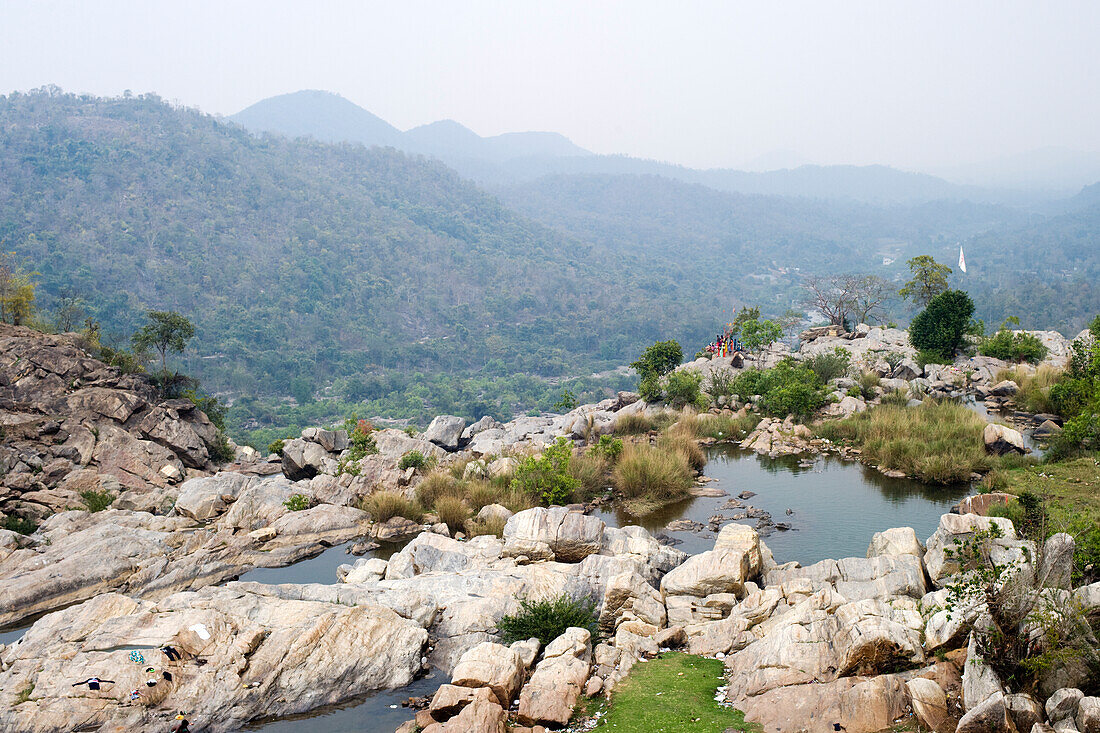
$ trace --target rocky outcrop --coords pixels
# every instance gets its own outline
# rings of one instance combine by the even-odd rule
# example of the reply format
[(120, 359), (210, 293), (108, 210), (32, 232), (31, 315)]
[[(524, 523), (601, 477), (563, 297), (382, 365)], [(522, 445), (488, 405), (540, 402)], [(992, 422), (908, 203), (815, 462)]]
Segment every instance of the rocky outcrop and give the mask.
[[(12, 731), (70, 731), (77, 720), (84, 727), (167, 730), (177, 710), (187, 710), (192, 726), (205, 731), (231, 731), (256, 718), (297, 713), (357, 696), (366, 691), (404, 686), (419, 670), (428, 632), (385, 607), (367, 604), (348, 606), (333, 602), (310, 600), (288, 600), (231, 587), (176, 594), (152, 603), (109, 593), (42, 619), (0, 657), (0, 728)], [(93, 676), (114, 680), (97, 691), (71, 684)], [(169, 644), (184, 656), (180, 661), (171, 660), (158, 647)], [(136, 665), (129, 657), (133, 651), (142, 655), (145, 661)], [(134, 688), (141, 694), (134, 702), (128, 694)]]
[(530, 680), (523, 688), (519, 701), (518, 720), (525, 725), (547, 724), (557, 726), (565, 725), (571, 719), (575, 704), (589, 675), (592, 651), (589, 632), (585, 629), (571, 628), (548, 645)]
[(172, 487), (188, 475), (213, 470), (209, 452), (222, 440), (206, 415), (189, 400), (162, 400), (146, 375), (124, 373), (89, 356), (76, 334), (48, 335), (23, 327), (0, 324), (0, 423), (4, 428), (4, 442), (0, 449), (0, 513), (40, 521), (54, 512), (85, 505), (79, 492), (60, 487), (69, 476), (81, 470), (114, 480), (132, 503), (160, 511), (171, 507)]
[(1012, 428), (990, 422), (983, 430), (983, 438), (987, 451), (999, 455), (1010, 453), (1025, 454), (1029, 451), (1020, 432)]

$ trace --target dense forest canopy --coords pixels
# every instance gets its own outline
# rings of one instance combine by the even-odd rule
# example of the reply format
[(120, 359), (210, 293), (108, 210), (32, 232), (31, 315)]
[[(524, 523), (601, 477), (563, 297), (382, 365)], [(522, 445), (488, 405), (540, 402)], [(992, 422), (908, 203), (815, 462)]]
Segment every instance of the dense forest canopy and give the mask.
[[(951, 284), (974, 292), (979, 315), (992, 322), (1017, 314), (1025, 327), (1077, 329), (1100, 307), (1096, 290), (1100, 206), (1092, 195), (1049, 217), (964, 201), (882, 206), (731, 193), (655, 176), (557, 175), (487, 193), (438, 162), (389, 149), (253, 135), (234, 124), (165, 103), (154, 95), (108, 99), (46, 91), (0, 97), (0, 241), (37, 272), (40, 305), (47, 313), (64, 298), (75, 299), (122, 342), (140, 324), (147, 309), (180, 311), (196, 324), (196, 336), (183, 367), (235, 402), (237, 426), (289, 425), (351, 410), (422, 421), (439, 412), (503, 417), (552, 404), (566, 379), (619, 368), (655, 340), (675, 338), (690, 348), (705, 342), (736, 307), (754, 302), (777, 314), (799, 303), (804, 274), (869, 271), (899, 282), (906, 258), (923, 251), (952, 263), (957, 240), (967, 241), (972, 274)], [(624, 376), (613, 374), (576, 383), (583, 395), (627, 385)], [(899, 304), (893, 316), (908, 318)]]

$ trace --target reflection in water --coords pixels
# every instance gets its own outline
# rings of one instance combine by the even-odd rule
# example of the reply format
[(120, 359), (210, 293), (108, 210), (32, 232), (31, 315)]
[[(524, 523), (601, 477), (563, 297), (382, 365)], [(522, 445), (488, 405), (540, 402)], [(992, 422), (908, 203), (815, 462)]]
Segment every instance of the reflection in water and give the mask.
[(336, 570), (340, 564), (352, 564), (361, 557), (366, 558), (378, 557), (388, 560), (391, 555), (400, 550), (403, 544), (393, 543), (384, 543), (377, 549), (359, 556), (346, 552), (353, 542), (349, 542), (328, 548), (316, 556), (284, 567), (274, 568), (256, 568), (240, 576), (238, 580), (244, 582), (259, 582), (269, 584), (293, 583), (297, 584), (312, 583), (331, 584), (337, 582)]
[[(895, 526), (912, 526), (923, 541), (933, 532), (941, 515), (968, 493), (966, 485), (934, 486), (907, 479), (891, 479), (863, 465), (830, 457), (819, 457), (810, 465), (802, 464), (797, 456), (770, 459), (730, 446), (708, 448), (708, 462), (704, 474), (717, 480), (707, 485), (725, 490), (730, 497), (689, 499), (640, 518), (630, 516), (620, 509), (608, 509), (601, 518), (617, 527), (635, 523), (655, 533), (673, 519), (686, 518), (706, 524), (711, 516), (718, 514), (730, 517), (744, 509), (720, 509), (727, 500), (748, 489), (758, 494), (743, 503), (770, 512), (775, 522), (790, 522), (793, 531), (775, 531), (765, 539), (777, 562), (796, 560), (805, 565), (824, 559), (864, 555), (873, 533)], [(692, 554), (712, 549), (715, 533), (666, 532), (683, 543), (676, 547)], [(746, 524), (755, 525), (755, 520), (744, 520)]]
[(317, 709), (310, 712), (266, 723), (257, 723), (247, 726), (245, 730), (262, 730), (266, 733), (300, 732), (305, 731), (312, 733), (361, 733), (365, 731), (390, 732), (414, 716), (414, 710), (400, 706), (408, 697), (421, 697), (433, 695), (438, 688), (448, 680), (448, 676), (440, 671), (432, 669), (428, 675), (402, 688), (375, 692), (340, 704)]

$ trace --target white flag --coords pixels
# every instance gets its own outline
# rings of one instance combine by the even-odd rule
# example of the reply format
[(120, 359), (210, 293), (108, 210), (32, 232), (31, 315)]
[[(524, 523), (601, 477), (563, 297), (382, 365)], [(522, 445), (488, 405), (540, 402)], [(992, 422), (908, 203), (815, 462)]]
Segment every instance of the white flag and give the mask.
[(959, 267), (962, 272), (966, 274), (967, 270), (962, 246), (960, 244), (959, 263)]

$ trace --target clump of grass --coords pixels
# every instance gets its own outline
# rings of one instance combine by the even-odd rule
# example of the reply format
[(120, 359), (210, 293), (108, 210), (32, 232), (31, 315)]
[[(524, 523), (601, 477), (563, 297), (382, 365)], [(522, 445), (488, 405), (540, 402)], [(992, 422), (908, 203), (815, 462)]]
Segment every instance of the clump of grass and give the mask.
[(893, 390), (883, 395), (880, 401), (881, 405), (897, 407), (903, 408), (907, 406), (910, 398), (905, 390)]
[(417, 484), (414, 491), (416, 500), (421, 506), (433, 506), (440, 497), (446, 495), (455, 495), (459, 493), (458, 482), (449, 472), (433, 471)]
[(613, 484), (626, 500), (625, 507), (628, 512), (636, 515), (645, 514), (658, 506), (685, 498), (692, 484), (692, 471), (687, 459), (679, 451), (645, 445), (629, 445), (612, 473)]
[[(742, 712), (720, 706), (715, 699), (718, 687), (723, 683), (723, 661), (675, 652), (634, 666), (628, 676), (617, 687), (601, 726), (619, 733), (647, 733), (651, 731), (664, 731), (668, 733), (694, 733), (698, 731), (758, 731), (759, 726), (746, 723)], [(662, 692), (661, 702), (655, 702)], [(670, 690), (675, 690), (675, 694), (666, 694)]]
[(749, 434), (759, 424), (760, 416), (750, 412), (741, 417), (729, 415), (711, 415), (701, 416), (699, 423), (699, 436), (721, 440), (730, 440), (739, 441)]
[(467, 533), (470, 538), (483, 535), (489, 535), (499, 537), (503, 537), (503, 531), (506, 524), (506, 520), (499, 517), (491, 517), (483, 519), (468, 519), (465, 525)]
[(657, 428), (657, 422), (650, 416), (640, 412), (634, 412), (626, 415), (619, 416), (615, 421), (614, 425), (615, 433), (623, 435), (634, 435), (651, 432)]
[(658, 448), (677, 453), (682, 456), (689, 466), (696, 471), (702, 470), (706, 463), (706, 456), (702, 449), (693, 437), (677, 431), (673, 430), (662, 436), (658, 441)]
[(594, 638), (598, 635), (598, 621), (595, 602), (590, 598), (575, 599), (566, 592), (555, 598), (539, 600), (519, 599), (520, 607), (519, 613), (503, 616), (497, 625), (505, 644), (537, 637), (544, 647), (572, 627), (588, 629)]
[(1013, 399), (1017, 406), (1026, 411), (1034, 413), (1051, 413), (1056, 411), (1050, 397), (1051, 387), (1061, 380), (1063, 372), (1049, 365), (1043, 364), (1033, 371), (1021, 366), (1009, 369), (1000, 370), (995, 377), (997, 382), (1008, 380), (1013, 381), (1020, 387)]
[(601, 492), (608, 484), (608, 471), (609, 461), (601, 454), (587, 452), (574, 457), (570, 462), (568, 471), (577, 482), (577, 486), (573, 493), (574, 500), (583, 502), (592, 498)]
[(998, 465), (996, 459), (987, 454), (982, 436), (986, 423), (980, 416), (963, 405), (951, 402), (925, 401), (921, 406), (909, 408), (886, 403), (844, 420), (827, 422), (818, 427), (819, 434), (831, 440), (850, 443), (860, 448), (864, 459), (889, 469), (898, 470), (924, 481), (935, 483), (954, 483), (968, 480), (973, 472), (983, 473)]
[(36, 686), (32, 683), (27, 687), (20, 691), (16, 697), (15, 704), (18, 705), (30, 701), (31, 697)]
[(980, 493), (986, 493), (1002, 491), (1008, 487), (1009, 483), (1009, 478), (1007, 473), (1004, 469), (998, 468), (994, 468), (985, 475), (980, 483), (979, 488)]
[(437, 500), (434, 505), (434, 510), (440, 521), (446, 524), (452, 533), (462, 530), (470, 514), (470, 509), (460, 497), (444, 495)]
[(875, 395), (875, 389), (881, 385), (881, 378), (874, 372), (866, 371), (861, 374), (859, 381), (859, 387), (862, 397), (867, 400), (872, 399)]
[(97, 491), (89, 489), (80, 493), (81, 498), (89, 512), (96, 513), (107, 509), (113, 502), (116, 498), (108, 491)]
[(404, 517), (413, 521), (419, 521), (423, 512), (419, 505), (398, 492), (383, 490), (369, 495), (361, 501), (361, 508), (370, 513), (372, 518), (376, 522), (384, 522), (396, 516)]

